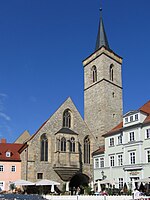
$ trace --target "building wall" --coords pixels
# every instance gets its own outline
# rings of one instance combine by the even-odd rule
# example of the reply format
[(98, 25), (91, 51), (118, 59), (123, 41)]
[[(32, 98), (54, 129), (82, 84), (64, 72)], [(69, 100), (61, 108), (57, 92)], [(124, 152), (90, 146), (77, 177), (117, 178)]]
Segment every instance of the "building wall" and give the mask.
[[(96, 137), (99, 144), (103, 144), (104, 142), (102, 135), (110, 130), (120, 122), (122, 117), (122, 72), (121, 65), (122, 61), (119, 57), (112, 53), (106, 50), (103, 47), (89, 57), (83, 62), (84, 70), (84, 119), (91, 131)], [(97, 81), (93, 83), (92, 68), (95, 65), (97, 69)], [(113, 82), (110, 78), (110, 66), (113, 65)]]
[[(0, 171), (0, 182), (3, 182), (3, 187), (1, 187), (1, 191), (2, 190), (8, 191), (9, 189), (10, 183), (17, 180), (21, 179), (21, 162), (6, 162), (0, 161), (0, 165), (3, 165), (4, 172)], [(15, 166), (16, 167), (16, 171), (14, 172), (11, 171), (12, 166)]]
[[(82, 172), (91, 178), (93, 176), (92, 169), (93, 164), (92, 163), (92, 156), (89, 164), (83, 164), (84, 156), (84, 147), (83, 142), (85, 137), (89, 135), (90, 141), (90, 147), (91, 147), (90, 151), (91, 153), (96, 150), (97, 146), (95, 146), (95, 139), (84, 122), (82, 118), (75, 107), (70, 98), (69, 97), (62, 105), (50, 118), (42, 127), (36, 134), (28, 143), (28, 148), (22, 152), (21, 156), (22, 160), (22, 179), (28, 178), (26, 179), (34, 182), (37, 181), (37, 173), (43, 173), (43, 179), (48, 179), (57, 181), (63, 184), (64, 182), (56, 173), (53, 168), (56, 166), (66, 167), (67, 166), (71, 168), (75, 163), (78, 166), (82, 164)], [(71, 138), (72, 134), (67, 134), (59, 132), (62, 128), (63, 112), (68, 108), (71, 112), (72, 120), (72, 124), (71, 129), (75, 134), (74, 136), (76, 140), (76, 153), (71, 155), (68, 151), (68, 147), (65, 153), (61, 152), (57, 152), (56, 148), (57, 144), (56, 143), (56, 139), (59, 135), (60, 138), (63, 134), (66, 137), (67, 141)], [(40, 161), (40, 138), (43, 133), (46, 133), (48, 140), (49, 151), (48, 152), (48, 161)], [(79, 154), (77, 154), (79, 150), (77, 144), (80, 144), (81, 151), (80, 155), (82, 163), (79, 162)]]
[[(114, 180), (116, 188), (117, 187), (119, 187), (119, 178), (123, 178), (123, 181), (127, 183), (128, 187), (129, 186), (131, 185), (131, 181), (133, 178), (136, 179), (140, 179), (149, 177), (150, 159), (150, 157), (148, 162), (148, 158), (147, 151), (149, 151), (150, 153), (150, 136), (148, 139), (147, 136), (147, 129), (149, 129), (150, 131), (150, 123), (145, 124), (141, 124), (140, 122), (144, 123), (143, 122), (146, 117), (144, 118), (142, 113), (139, 113), (139, 121), (136, 121), (136, 125), (135, 123), (129, 123), (130, 125), (126, 128), (119, 132), (119, 131), (105, 138), (105, 153), (103, 154), (105, 161), (105, 165), (102, 169), (100, 166), (96, 168), (94, 165), (94, 180), (101, 179), (102, 179), (102, 175), (101, 172), (104, 171), (105, 176), (106, 174), (107, 179)], [(132, 164), (131, 161), (130, 154), (131, 152), (135, 152), (135, 163)], [(118, 155), (122, 155), (123, 161), (122, 166), (118, 166)], [(110, 166), (110, 156), (114, 156), (114, 166)], [(130, 133), (134, 131), (134, 141), (130, 141)], [(123, 136), (122, 140), (122, 144), (118, 144), (118, 136), (119, 136), (121, 135)], [(114, 146), (110, 146), (110, 139), (114, 137)], [(95, 159), (99, 158), (103, 155), (102, 154), (98, 155), (94, 155), (94, 161), (95, 163)], [(142, 117), (143, 121), (140, 121)]]

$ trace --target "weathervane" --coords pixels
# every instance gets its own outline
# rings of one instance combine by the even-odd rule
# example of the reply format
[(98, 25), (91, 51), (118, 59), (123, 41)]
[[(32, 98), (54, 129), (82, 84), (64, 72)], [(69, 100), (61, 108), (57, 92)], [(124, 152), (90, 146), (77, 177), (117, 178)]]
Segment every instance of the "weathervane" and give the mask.
[(100, 17), (102, 17), (102, 0), (100, 0), (100, 10), (99, 8), (100, 12)]

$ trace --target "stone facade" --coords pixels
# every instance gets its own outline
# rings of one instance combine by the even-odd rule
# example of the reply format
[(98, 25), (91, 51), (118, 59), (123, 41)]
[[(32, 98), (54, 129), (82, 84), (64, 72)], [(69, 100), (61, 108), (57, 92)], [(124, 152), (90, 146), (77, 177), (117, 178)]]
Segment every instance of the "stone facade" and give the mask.
[[(122, 115), (122, 77), (121, 75), (122, 71), (121, 69), (122, 59), (111, 51), (108, 50), (104, 47), (102, 47), (85, 60), (83, 61), (84, 71), (84, 109), (84, 117), (85, 121), (92, 132), (100, 144), (104, 144), (104, 139), (100, 136), (110, 130), (121, 121)], [(94, 83), (93, 80), (92, 68), (94, 65), (97, 70), (97, 79)], [(112, 65), (113, 71), (112, 79), (111, 80), (110, 68)]]
[[(32, 136), (30, 140), (26, 144), (26, 148), (22, 151), (21, 155), (22, 161), (22, 179), (26, 179), (30, 181), (36, 182), (38, 180), (37, 176), (38, 172), (43, 174), (43, 179), (48, 179), (57, 181), (63, 183), (69, 181), (77, 173), (82, 173), (87, 175), (91, 180), (92, 176), (92, 157), (90, 155), (90, 161), (88, 164), (84, 163), (84, 139), (87, 135), (90, 140), (90, 154), (91, 155), (93, 151), (98, 147), (94, 145), (96, 142), (94, 137), (80, 115), (70, 98), (68, 98), (56, 112), (47, 120), (37, 132), (36, 134)], [(41, 148), (40, 143), (42, 134), (46, 134), (48, 141), (48, 161), (40, 161)], [(68, 132), (64, 132), (62, 124), (63, 124), (63, 114), (66, 109), (69, 109), (71, 112), (71, 129), (68, 129)], [(66, 147), (66, 151), (62, 151), (57, 148), (57, 139), (61, 139), (61, 137), (65, 137), (67, 142)], [(75, 152), (70, 154), (69, 147), (69, 142), (71, 137), (75, 137)]]
[[(72, 189), (81, 186), (87, 186), (89, 182), (93, 180), (93, 172), (92, 153), (101, 145), (105, 143), (101, 136), (110, 130), (116, 125), (118, 124), (122, 117), (122, 82), (121, 71), (122, 58), (117, 55), (106, 46), (99, 46), (99, 49), (83, 61), (84, 71), (84, 121), (70, 98), (67, 99), (58, 109), (39, 129), (33, 136), (25, 142), (21, 155), (22, 163), (22, 178), (34, 182), (40, 179), (50, 179), (61, 183), (61, 187), (65, 183), (69, 181), (69, 185)], [(18, 140), (21, 141), (26, 138), (24, 133)], [(64, 120), (66, 116), (68, 116), (66, 122)], [(63, 124), (67, 122), (67, 127)]]

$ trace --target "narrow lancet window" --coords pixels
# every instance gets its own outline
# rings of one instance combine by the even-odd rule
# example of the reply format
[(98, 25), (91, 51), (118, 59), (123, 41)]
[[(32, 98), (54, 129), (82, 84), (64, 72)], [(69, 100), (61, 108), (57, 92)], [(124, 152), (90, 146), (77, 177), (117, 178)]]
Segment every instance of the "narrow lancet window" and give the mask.
[(97, 81), (97, 70), (96, 66), (93, 66), (92, 69), (92, 79), (93, 83)]
[(66, 128), (70, 128), (71, 126), (71, 114), (69, 110), (65, 110), (63, 114), (63, 127)]
[(41, 146), (41, 161), (48, 161), (48, 140), (46, 136), (46, 134), (43, 134), (41, 137), (41, 142), (40, 140)]
[(109, 72), (110, 76), (110, 80), (113, 81), (114, 77), (114, 73), (113, 68), (114, 67), (112, 63), (110, 66)]
[(65, 152), (66, 150), (66, 140), (64, 136), (62, 139), (61, 137), (61, 151)]
[(75, 152), (75, 138), (73, 137), (71, 137), (70, 142), (70, 152)]
[(84, 140), (84, 163), (86, 164), (90, 164), (90, 141), (89, 136), (86, 136)]

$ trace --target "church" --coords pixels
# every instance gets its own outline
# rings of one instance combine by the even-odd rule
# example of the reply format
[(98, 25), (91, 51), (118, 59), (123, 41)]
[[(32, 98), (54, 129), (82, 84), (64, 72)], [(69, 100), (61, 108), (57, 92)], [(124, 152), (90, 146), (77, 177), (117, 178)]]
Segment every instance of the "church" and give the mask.
[(120, 122), (122, 118), (123, 107), (122, 104), (122, 58), (111, 49), (110, 49), (103, 23), (102, 14), (100, 17), (95, 49), (92, 54), (83, 60), (84, 80), (84, 120), (81, 116), (79, 111), (78, 111), (71, 98), (67, 98), (51, 117), (44, 122), (34, 135), (30, 136), (26, 130), (14, 143), (22, 143), (23, 145), (20, 151), (21, 159), (21, 178), (30, 181), (35, 182), (41, 179), (47, 179), (56, 181), (60, 183), (60, 191), (64, 185), (69, 184), (70, 191), (80, 186), (87, 186), (93, 179), (93, 168), (92, 153), (101, 146), (105, 144), (102, 135), (108, 132)]

